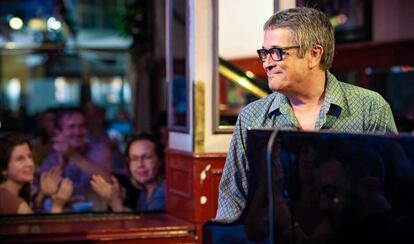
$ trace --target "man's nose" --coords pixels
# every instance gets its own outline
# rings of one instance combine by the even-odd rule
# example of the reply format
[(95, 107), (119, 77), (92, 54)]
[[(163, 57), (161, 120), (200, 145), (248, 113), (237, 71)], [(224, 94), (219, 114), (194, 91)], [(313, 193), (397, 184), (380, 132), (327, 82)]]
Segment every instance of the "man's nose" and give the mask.
[(275, 61), (272, 58), (269, 52), (266, 56), (266, 57), (263, 63), (263, 66), (266, 68), (270, 66), (274, 66), (275, 65)]

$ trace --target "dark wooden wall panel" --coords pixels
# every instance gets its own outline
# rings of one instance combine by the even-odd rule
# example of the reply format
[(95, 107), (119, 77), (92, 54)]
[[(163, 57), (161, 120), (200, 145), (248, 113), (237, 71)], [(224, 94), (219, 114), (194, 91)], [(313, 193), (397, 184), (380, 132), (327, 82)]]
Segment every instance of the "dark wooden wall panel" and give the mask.
[[(178, 217), (195, 224), (196, 228), (196, 239), (201, 244), (202, 236), (202, 226), (206, 221), (215, 217), (218, 204), (218, 187), (224, 165), (226, 153), (206, 153), (196, 154), (174, 150), (167, 150), (166, 155), (167, 189), (167, 211), (174, 216)], [(180, 179), (180, 177), (188, 177), (185, 179)]]

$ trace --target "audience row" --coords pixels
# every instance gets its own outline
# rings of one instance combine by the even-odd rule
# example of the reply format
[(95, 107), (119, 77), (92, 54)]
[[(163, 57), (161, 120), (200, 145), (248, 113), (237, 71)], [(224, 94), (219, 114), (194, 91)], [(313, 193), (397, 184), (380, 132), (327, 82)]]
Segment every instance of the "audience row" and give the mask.
[[(117, 145), (111, 141), (97, 118), (98, 114), (90, 111), (85, 115), (82, 110), (74, 108), (53, 111), (54, 122), (49, 129), (49, 136), (34, 142), (29, 141), (26, 136), (16, 133), (7, 134), (1, 138), (0, 147), (0, 167), (1, 172), (0, 181), (0, 214), (51, 213), (67, 212), (102, 211), (136, 211), (140, 212), (155, 211), (163, 211), (165, 207), (165, 195), (163, 146), (153, 135), (145, 133), (130, 137), (125, 149), (125, 154), (121, 153)], [(87, 122), (94, 122), (89, 128)]]

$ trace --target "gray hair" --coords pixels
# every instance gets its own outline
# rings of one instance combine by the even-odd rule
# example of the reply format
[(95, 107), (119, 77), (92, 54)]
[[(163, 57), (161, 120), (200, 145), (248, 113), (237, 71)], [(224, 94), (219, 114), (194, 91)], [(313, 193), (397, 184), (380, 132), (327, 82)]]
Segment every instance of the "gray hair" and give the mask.
[(264, 31), (279, 28), (289, 28), (291, 32), (290, 40), (301, 47), (298, 53), (298, 57), (304, 57), (306, 51), (314, 45), (318, 44), (322, 46), (324, 50), (321, 59), (320, 65), (321, 69), (326, 71), (331, 67), (333, 60), (335, 48), (335, 36), (334, 29), (327, 16), (320, 11), (312, 8), (304, 7), (298, 7), (285, 10), (276, 13), (267, 20), (263, 27)]

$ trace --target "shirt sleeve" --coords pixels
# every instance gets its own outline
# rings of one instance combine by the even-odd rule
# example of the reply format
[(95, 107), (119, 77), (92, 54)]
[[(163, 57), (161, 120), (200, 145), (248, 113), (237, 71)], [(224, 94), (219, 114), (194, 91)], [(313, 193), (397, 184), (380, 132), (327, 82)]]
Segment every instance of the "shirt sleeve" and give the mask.
[(375, 133), (388, 134), (397, 134), (398, 132), (396, 126), (391, 109), (389, 105), (386, 101), (383, 101), (383, 104), (382, 104), (376, 108), (370, 113), (368, 127), (369, 125), (368, 131)]
[(148, 206), (148, 211), (165, 211), (165, 197), (166, 193), (165, 184), (162, 184), (157, 188), (153, 194), (151, 201)]
[(242, 112), (239, 116), (233, 134), (227, 156), (222, 176), (219, 187), (219, 191), (218, 208), (215, 221), (225, 222), (229, 223), (235, 221), (241, 214), (246, 205), (247, 193), (247, 162), (245, 142), (246, 134), (246, 129), (242, 121)]

